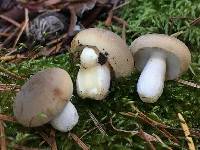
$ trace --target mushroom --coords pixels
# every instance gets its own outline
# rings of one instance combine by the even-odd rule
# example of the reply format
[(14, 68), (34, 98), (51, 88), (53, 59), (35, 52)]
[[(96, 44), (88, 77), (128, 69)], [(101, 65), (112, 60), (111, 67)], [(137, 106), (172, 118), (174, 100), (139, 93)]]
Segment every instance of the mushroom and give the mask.
[(139, 95), (141, 100), (148, 103), (152, 103), (156, 102), (161, 95), (163, 91), (164, 85), (164, 80), (172, 80), (178, 78), (181, 74), (187, 70), (191, 61), (191, 55), (189, 50), (187, 46), (181, 41), (173, 37), (167, 35), (159, 34), (148, 34), (139, 37), (132, 42), (130, 48), (134, 56), (135, 63), (135, 67), (140, 71), (142, 71), (137, 84), (137, 91)]
[(134, 63), (133, 58), (130, 51), (127, 46), (124, 40), (122, 40), (119, 36), (112, 32), (103, 29), (95, 28), (89, 28), (78, 33), (73, 40), (71, 44), (71, 52), (77, 52), (77, 50), (80, 50), (80, 61), (81, 63), (76, 82), (77, 90), (78, 95), (83, 98), (89, 98), (97, 100), (101, 100), (105, 98), (109, 91), (111, 76), (113, 72), (115, 77), (124, 77), (130, 75), (134, 68)]
[(68, 102), (61, 113), (57, 116), (51, 121), (51, 125), (56, 129), (62, 132), (66, 132), (71, 130), (78, 122), (79, 116), (76, 109), (72, 103), (70, 102)]
[[(63, 118), (66, 114), (66, 118), (70, 120), (69, 121), (67, 127), (67, 128), (72, 129), (68, 126), (73, 125), (73, 126), (77, 123), (78, 117), (77, 119), (78, 114), (75, 108), (71, 102), (68, 102), (72, 95), (73, 89), (73, 84), (71, 79), (69, 75), (65, 70), (58, 68), (51, 68), (39, 72), (34, 75), (23, 85), (21, 89), (17, 94), (13, 105), (14, 115), (19, 123), (25, 126), (30, 127), (35, 127), (40, 126), (51, 121), (56, 123), (52, 124), (56, 127), (59, 122), (59, 118)], [(67, 116), (75, 117), (76, 118), (73, 120)], [(70, 121), (74, 121), (75, 120), (77, 121), (70, 123)], [(55, 122), (54, 120), (55, 117)]]

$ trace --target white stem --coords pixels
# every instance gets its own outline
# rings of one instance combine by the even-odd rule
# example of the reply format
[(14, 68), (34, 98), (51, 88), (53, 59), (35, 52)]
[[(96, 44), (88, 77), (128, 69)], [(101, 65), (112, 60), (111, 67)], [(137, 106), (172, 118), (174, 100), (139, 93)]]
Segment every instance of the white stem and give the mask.
[(71, 130), (78, 122), (79, 116), (76, 109), (73, 104), (69, 101), (64, 108), (62, 112), (51, 121), (51, 125), (56, 129), (62, 132), (67, 132)]
[(165, 78), (166, 68), (166, 61), (165, 56), (163, 53), (159, 52), (154, 52), (151, 57), (150, 57), (141, 74), (138, 81), (137, 86), (137, 91), (142, 101), (149, 103), (153, 103), (157, 101), (161, 95), (163, 91)]
[(87, 69), (81, 68), (80, 69), (78, 73), (76, 84), (77, 86), (77, 92), (80, 97), (85, 98), (89, 98), (97, 100), (101, 100), (105, 98), (109, 90), (110, 84), (110, 72), (109, 68), (106, 64), (102, 65), (99, 64), (94, 67), (88, 68)]
[(80, 56), (81, 64), (84, 68), (87, 68), (95, 66), (98, 64), (98, 56), (95, 51), (95, 50), (91, 48), (85, 47), (82, 52)]

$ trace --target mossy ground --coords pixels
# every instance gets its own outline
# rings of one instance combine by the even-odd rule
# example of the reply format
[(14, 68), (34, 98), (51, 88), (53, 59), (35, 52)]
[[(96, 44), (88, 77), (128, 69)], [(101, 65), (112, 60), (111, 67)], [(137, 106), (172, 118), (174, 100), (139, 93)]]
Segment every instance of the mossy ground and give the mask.
[[(160, 137), (164, 142), (175, 149), (187, 149), (187, 143), (181, 131), (171, 133), (180, 140), (179, 146), (175, 146), (159, 132), (152, 127), (143, 123), (136, 117), (134, 118), (122, 116), (119, 112), (124, 112), (133, 111), (131, 105), (135, 105), (138, 109), (146, 114), (153, 119), (164, 123), (174, 128), (180, 128), (179, 121), (177, 115), (178, 112), (182, 113), (190, 128), (200, 129), (200, 93), (198, 89), (182, 85), (174, 81), (166, 81), (164, 91), (157, 103), (151, 104), (143, 103), (139, 98), (136, 92), (136, 83), (140, 73), (134, 73), (131, 77), (119, 79), (112, 82), (112, 86), (109, 95), (105, 100), (101, 101), (83, 100), (78, 97), (75, 88), (72, 100), (78, 111), (80, 118), (78, 125), (71, 131), (80, 137), (95, 126), (88, 112), (91, 111), (100, 122), (104, 125), (107, 136), (101, 134), (98, 129), (93, 130), (82, 138), (85, 144), (91, 148), (99, 150), (104, 149), (122, 150), (137, 149), (149, 149), (148, 144), (143, 140), (138, 137), (114, 131), (108, 122), (114, 114), (113, 123), (118, 128), (129, 130), (134, 130), (138, 125), (146, 132), (150, 134), (154, 133)], [(178, 38), (185, 42), (190, 49), (192, 54), (192, 60), (191, 69), (180, 78), (200, 83), (200, 36), (200, 28), (197, 24), (196, 26), (190, 24), (193, 19), (197, 18), (200, 13), (200, 5), (198, 0), (150, 0), (133, 0), (126, 6), (116, 11), (119, 16), (128, 22), (129, 26), (126, 32), (128, 45), (134, 39), (139, 36), (148, 33), (159, 33), (172, 34), (180, 31), (184, 31)], [(71, 54), (67, 53), (56, 56), (34, 60), (28, 60), (18, 64), (6, 63), (1, 63), (5, 68), (22, 76), (28, 77), (40, 70), (50, 67), (59, 67), (64, 69), (70, 73), (75, 86), (75, 81), (78, 68), (78, 62), (73, 61)], [(47, 144), (39, 145), (43, 140), (39, 134), (41, 129), (29, 129), (13, 123), (6, 123), (6, 137), (11, 140), (10, 147), (15, 143), (29, 147), (48, 148)], [(4, 92), (0, 94), (0, 113), (12, 115), (12, 105), (15, 92)], [(65, 133), (56, 132), (56, 139), (59, 150), (74, 149), (80, 149), (78, 145)], [(0, 83), (15, 83), (23, 85), (23, 81), (8, 79), (10, 78), (1, 75)], [(119, 34), (123, 31), (121, 27), (114, 23), (109, 29)], [(193, 138), (194, 142), (196, 146), (200, 145), (200, 138)], [(166, 149), (164, 145), (159, 144), (155, 144), (157, 149)], [(41, 128), (47, 132), (51, 127), (47, 125)], [(103, 22), (99, 22), (96, 26), (105, 28)], [(169, 19), (175, 17), (177, 19)]]

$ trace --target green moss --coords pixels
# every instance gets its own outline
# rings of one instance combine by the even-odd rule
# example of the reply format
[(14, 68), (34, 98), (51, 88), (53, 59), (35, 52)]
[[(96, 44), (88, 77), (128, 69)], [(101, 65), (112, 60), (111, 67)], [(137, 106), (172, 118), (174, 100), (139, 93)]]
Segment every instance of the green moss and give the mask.
[[(89, 109), (95, 115), (98, 120), (102, 123), (108, 136), (103, 135), (96, 129), (86, 135), (81, 139), (92, 149), (101, 150), (106, 149), (115, 150), (144, 149), (149, 149), (148, 144), (138, 137), (127, 134), (114, 131), (108, 122), (113, 115), (117, 115), (113, 119), (113, 124), (118, 128), (129, 130), (135, 130), (138, 126), (146, 132), (150, 134), (154, 133), (160, 137), (167, 144), (176, 149), (187, 149), (187, 143), (183, 138), (183, 134), (179, 130), (181, 136), (179, 146), (175, 146), (159, 132), (152, 127), (143, 123), (136, 117), (134, 118), (122, 116), (119, 112), (124, 112), (133, 111), (131, 105), (134, 105), (151, 118), (155, 120), (163, 122), (168, 125), (175, 128), (180, 128), (179, 121), (177, 115), (178, 112), (182, 113), (191, 128), (199, 128), (200, 124), (200, 93), (198, 89), (182, 85), (174, 81), (166, 81), (164, 91), (157, 103), (153, 104), (144, 104), (139, 98), (136, 92), (136, 83), (140, 73), (134, 73), (131, 77), (119, 79), (112, 82), (110, 92), (107, 98), (102, 101), (83, 100), (78, 97), (75, 89), (72, 101), (76, 107), (80, 116), (79, 124), (71, 131), (80, 137), (95, 126), (88, 113)], [(200, 82), (200, 54), (198, 50), (200, 45), (199, 41), (200, 27), (189, 25), (192, 20), (197, 17), (200, 12), (200, 3), (196, 0), (191, 1), (185, 0), (172, 1), (166, 0), (134, 0), (129, 4), (118, 11), (118, 15), (127, 20), (129, 27), (127, 31), (127, 40), (129, 44), (134, 39), (140, 35), (153, 32), (171, 34), (180, 31), (184, 31), (179, 38), (185, 42), (190, 48), (192, 52), (192, 62), (191, 67), (194, 72), (189, 71), (181, 78), (195, 82)], [(71, 54), (63, 54), (58, 56), (47, 58), (41, 58), (37, 60), (31, 60), (25, 61), (19, 64), (6, 63), (2, 63), (3, 66), (11, 71), (23, 76), (29, 77), (38, 71), (50, 67), (59, 67), (64, 69), (69, 72), (75, 85), (76, 74), (79, 68), (77, 62), (73, 62)], [(28, 129), (16, 124), (11, 123), (7, 123), (6, 130), (6, 135), (12, 142), (10, 146), (14, 143), (43, 148), (48, 146), (47, 144), (39, 145), (42, 140), (38, 133), (42, 130), (48, 132), (50, 128), (49, 124), (39, 129)], [(12, 105), (15, 92), (5, 92), (0, 94), (0, 112), (6, 114), (13, 114), (12, 109)], [(78, 145), (65, 133), (56, 132), (56, 138), (59, 149), (63, 150), (70, 149), (80, 149)], [(24, 81), (12, 80), (2, 75), (0, 82), (5, 83), (15, 83), (23, 85)], [(109, 29), (121, 35), (121, 28), (114, 23)], [(185, 19), (174, 19), (173, 23), (170, 23), (170, 17), (188, 17)], [(166, 149), (165, 145), (155, 143), (157, 149)], [(199, 139), (194, 138), (195, 145), (200, 144)], [(96, 26), (104, 27), (102, 21)], [(176, 133), (171, 132), (177, 137)]]

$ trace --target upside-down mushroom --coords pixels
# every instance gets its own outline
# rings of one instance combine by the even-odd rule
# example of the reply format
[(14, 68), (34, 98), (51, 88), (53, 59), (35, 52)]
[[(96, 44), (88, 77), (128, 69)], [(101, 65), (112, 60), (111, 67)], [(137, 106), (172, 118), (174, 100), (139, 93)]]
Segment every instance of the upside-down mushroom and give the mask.
[(140, 71), (142, 71), (137, 84), (137, 91), (142, 101), (150, 103), (156, 102), (162, 94), (164, 86), (164, 80), (172, 80), (177, 78), (188, 69), (189, 65), (191, 61), (191, 55), (189, 50), (187, 46), (181, 41), (176, 38), (167, 35), (161, 34), (148, 34), (139, 37), (133, 41), (130, 47), (134, 57), (135, 63), (135, 67)]
[(77, 90), (78, 95), (83, 98), (89, 98), (97, 100), (101, 100), (105, 98), (109, 90), (112, 72), (115, 77), (124, 77), (130, 75), (134, 68), (134, 63), (133, 58), (129, 49), (125, 42), (116, 34), (110, 31), (102, 29), (96, 28), (91, 28), (82, 31), (77, 34), (73, 40), (71, 46), (71, 51), (75, 52), (80, 49), (80, 61), (81, 63), (76, 82)]

